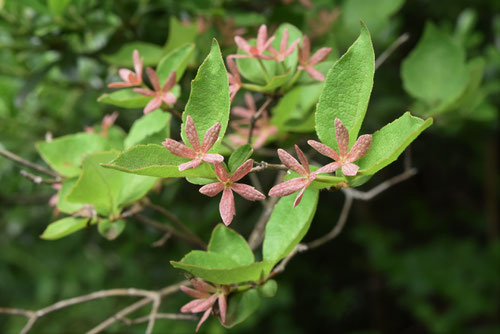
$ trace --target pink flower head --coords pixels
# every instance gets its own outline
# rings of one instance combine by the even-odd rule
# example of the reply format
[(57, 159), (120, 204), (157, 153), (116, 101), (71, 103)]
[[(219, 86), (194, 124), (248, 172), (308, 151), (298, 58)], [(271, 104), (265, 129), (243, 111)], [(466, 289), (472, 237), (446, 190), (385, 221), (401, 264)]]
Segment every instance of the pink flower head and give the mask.
[(119, 69), (119, 76), (122, 78), (123, 82), (119, 82), (113, 83), (108, 84), (108, 88), (119, 88), (135, 86), (142, 84), (142, 76), (143, 58), (139, 58), (139, 54), (138, 50), (133, 50), (133, 60), (135, 73), (127, 69)]
[(141, 88), (135, 88), (134, 91), (141, 94), (147, 96), (154, 98), (148, 103), (144, 109), (144, 113), (147, 114), (159, 108), (162, 104), (164, 102), (171, 105), (176, 103), (177, 99), (170, 91), (174, 86), (176, 82), (176, 73), (177, 72), (173, 71), (166, 80), (165, 84), (161, 87), (157, 73), (153, 69), (149, 67), (145, 69), (151, 82), (153, 86), (154, 90), (147, 89)]
[(102, 137), (106, 137), (108, 135), (108, 131), (111, 126), (113, 125), (117, 118), (119, 114), (116, 111), (111, 114), (105, 115), (102, 121), (101, 126), (101, 135)]
[(200, 279), (192, 279), (190, 282), (194, 289), (185, 286), (181, 286), (180, 289), (189, 296), (195, 298), (195, 299), (184, 305), (180, 311), (183, 313), (195, 313), (204, 312), (197, 326), (196, 331), (197, 333), (201, 326), (206, 320), (212, 311), (215, 304), (218, 300), (219, 313), (223, 324), (226, 320), (227, 304), (226, 294), (227, 296), (229, 293), (229, 288), (226, 286), (221, 286), (217, 285), (216, 287), (209, 284)]
[(227, 59), (227, 63), (229, 71), (228, 75), (229, 83), (230, 98), (231, 102), (232, 102), (236, 94), (239, 90), (240, 89), (242, 84), (240, 75), (237, 67), (233, 59), (233, 56), (228, 56)]
[(185, 128), (186, 136), (192, 148), (169, 138), (166, 138), (162, 145), (166, 148), (173, 154), (177, 156), (192, 159), (194, 160), (189, 161), (178, 166), (179, 171), (183, 171), (190, 168), (196, 168), (204, 161), (211, 164), (218, 162), (222, 162), (224, 159), (223, 155), (217, 154), (207, 153), (217, 140), (222, 125), (218, 122), (208, 129), (205, 133), (203, 143), (200, 144), (200, 142), (196, 127), (193, 120), (189, 114), (186, 120), (186, 124)]
[(237, 55), (237, 57), (242, 58), (272, 59), (274, 58), (263, 54), (269, 47), (275, 37), (267, 38), (267, 28), (264, 24), (259, 27), (257, 38), (256, 46), (250, 45), (246, 40), (239, 36), (235, 36), (234, 40), (238, 47), (242, 50), (248, 54), (246, 55)]
[(360, 167), (352, 163), (365, 155), (369, 150), (372, 139), (372, 135), (363, 135), (359, 137), (348, 153), (349, 140), (349, 136), (347, 128), (343, 124), (337, 117), (335, 120), (335, 132), (339, 153), (336, 152), (328, 146), (319, 142), (310, 139), (307, 143), (324, 156), (329, 157), (335, 161), (324, 166), (315, 172), (318, 173), (332, 173), (340, 167), (342, 167), (342, 174), (349, 176), (355, 176)]
[(265, 196), (253, 187), (246, 184), (235, 183), (249, 173), (253, 166), (253, 160), (249, 159), (234, 171), (234, 173), (229, 177), (225, 168), (220, 162), (214, 163), (215, 171), (220, 182), (211, 183), (204, 186), (198, 190), (203, 194), (212, 197), (223, 191), (222, 197), (219, 206), (220, 214), (225, 225), (227, 226), (231, 223), (236, 212), (235, 208), (233, 190), (246, 199), (252, 201), (261, 200), (265, 199)]
[(294, 202), (293, 207), (294, 208), (299, 204), (306, 189), (316, 178), (318, 172), (311, 172), (307, 158), (297, 145), (295, 147), (300, 163), (283, 149), (278, 149), (278, 154), (280, 159), (283, 164), (293, 171), (301, 175), (302, 177), (289, 180), (281, 183), (273, 187), (269, 192), (269, 196), (276, 196), (278, 197), (287, 196), (300, 190)]
[(274, 55), (274, 59), (280, 62), (284, 61), (286, 57), (287, 57), (293, 53), (300, 40), (300, 39), (295, 40), (289, 47), (288, 45), (289, 33), (288, 29), (284, 29), (282, 36), (282, 38), (280, 44), (280, 50), (279, 52), (274, 49), (274, 47), (270, 46), (269, 49), (273, 54)]
[[(241, 120), (236, 120), (231, 122), (231, 126), (238, 133), (229, 135), (230, 140), (237, 145), (242, 145), (246, 144), (248, 136), (250, 123), (253, 117), (257, 115), (258, 111), (254, 100), (252, 94), (246, 92), (245, 97), (247, 108), (237, 106), (232, 109), (232, 114), (241, 117)], [(256, 138), (252, 146), (255, 148), (263, 147), (269, 136), (273, 135), (279, 131), (276, 126), (270, 124), (268, 114), (264, 109), (255, 123), (252, 133), (252, 137), (256, 137)], [(266, 108), (264, 106), (260, 108)]]
[(298, 53), (299, 57), (299, 70), (304, 70), (314, 79), (320, 81), (324, 81), (325, 77), (322, 73), (315, 69), (314, 66), (319, 63), (326, 59), (331, 52), (331, 48), (324, 47), (315, 52), (313, 56), (310, 57), (310, 40), (305, 34), (303, 37), (302, 47), (300, 48)]

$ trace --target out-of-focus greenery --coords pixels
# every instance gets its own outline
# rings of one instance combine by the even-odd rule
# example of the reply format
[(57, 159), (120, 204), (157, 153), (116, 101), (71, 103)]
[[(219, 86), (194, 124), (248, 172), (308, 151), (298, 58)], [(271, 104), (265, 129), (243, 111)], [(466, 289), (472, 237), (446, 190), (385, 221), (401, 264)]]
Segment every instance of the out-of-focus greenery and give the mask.
[[(123, 109), (96, 102), (108, 83), (117, 80), (117, 68), (128, 65), (135, 42), (147, 50), (146, 63), (155, 64), (161, 56), (187, 42), (195, 42), (196, 50), (181, 81), (180, 110), (187, 101), (190, 83), (202, 59), (209, 53), (212, 36), (218, 39), (225, 55), (235, 51), (231, 33), (234, 27), (246, 28), (251, 37), (262, 22), (273, 28), (288, 21), (313, 38), (313, 47), (333, 46), (332, 61), (342, 54), (359, 33), (358, 18), (362, 18), (370, 28), (377, 57), (400, 35), (408, 31), (410, 38), (376, 72), (370, 108), (362, 133), (371, 133), (407, 110), (428, 112), (435, 100), (422, 98), (405, 85), (404, 69), (430, 21), (442, 37), (457, 47), (465, 67), (481, 57), (483, 71), (476, 88), (468, 81), (472, 94), (435, 112), (435, 125), (411, 147), (412, 162), (420, 170), (417, 176), (392, 188), (370, 202), (356, 202), (344, 232), (335, 241), (313, 251), (297, 255), (277, 278), (278, 286), (276, 297), (264, 300), (257, 314), (230, 330), (235, 333), (271, 332), (280, 333), (336, 332), (341, 333), (500, 333), (500, 253), (498, 213), (498, 109), (500, 102), (500, 3), (495, 0), (470, 1), (376, 0), (313, 1), (315, 7), (306, 9), (300, 1), (194, 1), (159, 1), (9, 0), (0, 2), (0, 146), (27, 159), (43, 164), (33, 145), (49, 132), (55, 137), (78, 132), (99, 122), (106, 113), (119, 109), (118, 125), (127, 130), (142, 113), (141, 109)], [(49, 222), (55, 220), (47, 201), (56, 192), (47, 185), (37, 186), (19, 175), (19, 167), (0, 157), (0, 306), (36, 309), (63, 299), (104, 289), (123, 287), (158, 289), (185, 278), (169, 265), (169, 260), (179, 260), (191, 247), (174, 238), (161, 248), (151, 248), (151, 244), (162, 236), (160, 231), (129, 223), (118, 239), (108, 242), (93, 228), (53, 242), (38, 238)], [(152, 193), (150, 199), (168, 208), (207, 242), (214, 225), (199, 222), (219, 221), (218, 199), (201, 198), (195, 185), (175, 180), (162, 191)], [(64, 309), (38, 320), (32, 332), (40, 333), (85, 332), (132, 302), (123, 297), (96, 301)], [(321, 195), (317, 213), (306, 241), (330, 231), (339, 214), (343, 198), (335, 192)], [(247, 237), (259, 214), (242, 201), (237, 203), (240, 217), (236, 230)], [(183, 333), (195, 330), (192, 322), (159, 320), (154, 328), (157, 333)], [(15, 333), (26, 323), (24, 317), (0, 315), (0, 332)], [(175, 312), (190, 299), (181, 293), (163, 300), (161, 312)], [(402, 171), (402, 161), (381, 171), (366, 187), (370, 187)], [(213, 317), (202, 327), (201, 332), (220, 333), (227, 331)], [(128, 327), (118, 322), (108, 332), (144, 332), (146, 324)], [(241, 93), (233, 104), (242, 104)]]

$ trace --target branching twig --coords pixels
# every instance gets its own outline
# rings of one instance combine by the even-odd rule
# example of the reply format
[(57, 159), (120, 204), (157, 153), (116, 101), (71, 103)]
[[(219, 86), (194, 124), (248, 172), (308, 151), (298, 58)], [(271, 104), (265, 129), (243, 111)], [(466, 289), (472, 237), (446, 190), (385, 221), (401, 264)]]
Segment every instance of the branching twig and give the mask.
[(264, 103), (255, 114), (251, 116), (250, 121), (249, 128), (249, 132), (248, 136), (247, 143), (250, 144), (253, 136), (253, 131), (255, 127), (255, 125), (257, 121), (270, 103), (273, 101), (272, 97), (268, 97), (266, 101)]
[(255, 162), (256, 166), (253, 167), (250, 172), (259, 172), (265, 170), (289, 170), (287, 169), (289, 168), (282, 164), (271, 164), (264, 161), (260, 161), (262, 162)]
[(375, 64), (375, 70), (379, 68), (395, 50), (409, 39), (409, 33), (404, 33), (397, 39), (376, 59)]
[[(199, 319), (199, 317), (195, 315), (190, 314), (186, 314), (164, 313), (157, 313), (155, 316), (156, 319), (182, 320), (186, 320), (195, 321)], [(148, 315), (149, 316), (145, 316), (133, 319), (123, 318), (122, 320), (125, 324), (129, 326), (133, 324), (137, 324), (146, 322), (150, 320), (150, 316)]]
[(47, 169), (44, 167), (24, 159), (11, 152), (4, 149), (0, 148), (0, 155), (6, 157), (6, 158), (11, 160), (18, 164), (22, 165), (37, 171), (44, 174), (52, 177), (58, 179), (60, 178), (58, 174), (52, 171)]
[(56, 184), (61, 182), (61, 180), (59, 179), (45, 179), (40, 176), (32, 174), (25, 170), (21, 170), (20, 173), (22, 176), (28, 179), (36, 184)]

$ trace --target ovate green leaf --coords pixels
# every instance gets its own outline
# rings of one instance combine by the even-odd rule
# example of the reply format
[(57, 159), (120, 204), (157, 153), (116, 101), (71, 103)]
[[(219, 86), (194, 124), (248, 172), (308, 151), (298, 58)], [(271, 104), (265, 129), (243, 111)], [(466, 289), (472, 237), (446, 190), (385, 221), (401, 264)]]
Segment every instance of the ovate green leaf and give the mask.
[(222, 325), (228, 328), (231, 328), (240, 323), (244, 321), (258, 309), (260, 305), (261, 301), (261, 297), (256, 289), (251, 289), (244, 291), (231, 294), (228, 301), (228, 305), (226, 317), (226, 323)]
[(253, 149), (251, 145), (247, 144), (246, 144), (242, 146), (241, 146), (234, 151), (233, 152), (229, 158), (228, 162), (228, 166), (230, 173), (234, 172), (239, 166), (249, 159), (253, 152)]
[(40, 237), (47, 240), (55, 240), (63, 237), (73, 233), (86, 227), (88, 222), (88, 218), (84, 218), (66, 217), (50, 224), (48, 226)]
[(172, 115), (159, 109), (151, 113), (147, 114), (136, 120), (132, 126), (128, 135), (125, 141), (125, 148), (127, 149), (136, 144), (146, 144), (152, 142), (152, 139), (158, 139), (157, 144), (169, 136), (169, 129), (171, 117)]
[(176, 80), (179, 81), (183, 74), (192, 55), (195, 48), (193, 44), (187, 44), (172, 51), (163, 58), (160, 62), (157, 68), (157, 73), (162, 84), (167, 79), (171, 72), (176, 71)]
[(349, 141), (352, 146), (357, 138), (357, 137), (366, 112), (373, 84), (375, 56), (369, 32), (365, 25), (362, 24), (360, 36), (358, 38), (343, 56), (338, 60), (328, 72), (323, 90), (320, 96), (316, 112), (316, 131), (319, 138), (323, 143), (337, 150), (334, 128), (334, 122), (335, 118), (339, 118), (349, 131)]
[(121, 220), (111, 221), (107, 219), (103, 219), (98, 222), (98, 232), (104, 237), (109, 240), (113, 240), (117, 238), (123, 231), (125, 227), (125, 221), (120, 219)]
[(239, 265), (247, 265), (254, 262), (254, 255), (244, 238), (233, 230), (222, 224), (218, 224), (212, 233), (211, 239), (208, 246), (208, 251), (225, 255), (235, 261)]

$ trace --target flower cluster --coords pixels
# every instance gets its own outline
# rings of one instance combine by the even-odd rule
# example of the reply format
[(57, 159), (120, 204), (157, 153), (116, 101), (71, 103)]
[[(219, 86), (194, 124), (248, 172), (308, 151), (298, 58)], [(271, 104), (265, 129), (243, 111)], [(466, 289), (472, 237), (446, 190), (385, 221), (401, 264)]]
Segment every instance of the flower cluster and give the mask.
[(134, 72), (128, 69), (119, 69), (119, 76), (122, 78), (123, 82), (117, 82), (108, 84), (108, 88), (121, 88), (143, 86), (139, 88), (134, 88), (134, 91), (140, 94), (152, 98), (144, 108), (144, 113), (147, 114), (161, 107), (164, 101), (167, 105), (172, 105), (176, 103), (177, 99), (171, 91), (176, 82), (176, 73), (174, 70), (166, 80), (163, 86), (161, 86), (157, 73), (151, 67), (145, 68), (150, 82), (154, 89), (152, 90), (146, 87), (142, 79), (143, 65), (143, 59), (140, 58), (138, 50), (134, 50), (133, 55)]
[(323, 74), (314, 68), (314, 66), (326, 59), (331, 52), (331, 48), (321, 48), (315, 54), (310, 57), (310, 44), (309, 39), (305, 34), (302, 39), (302, 47), (299, 47), (300, 38), (289, 44), (289, 33), (288, 29), (284, 29), (282, 35), (278, 51), (271, 44), (275, 39), (275, 35), (268, 38), (268, 34), (266, 25), (261, 25), (258, 31), (255, 46), (240, 36), (235, 36), (234, 40), (238, 48), (242, 50), (245, 54), (232, 54), (227, 57), (227, 62), (229, 70), (228, 74), (232, 101), (237, 92), (242, 86), (241, 78), (236, 65), (233, 59), (240, 58), (252, 58), (260, 60), (274, 60), (281, 63), (297, 49), (299, 54), (299, 62), (298, 71), (304, 70), (314, 79), (321, 81), (325, 79)]
[(161, 144), (173, 154), (180, 157), (191, 159), (190, 161), (182, 164), (178, 167), (179, 171), (183, 171), (192, 168), (198, 167), (203, 161), (214, 165), (215, 171), (219, 181), (203, 186), (199, 191), (203, 194), (212, 197), (223, 192), (219, 207), (220, 214), (225, 225), (229, 225), (232, 221), (236, 212), (234, 200), (233, 190), (246, 199), (251, 201), (262, 200), (266, 197), (253, 187), (248, 185), (236, 182), (249, 173), (253, 166), (253, 160), (250, 159), (245, 162), (229, 176), (222, 162), (225, 158), (220, 154), (207, 153), (217, 141), (221, 127), (221, 123), (216, 123), (205, 132), (203, 142), (200, 144), (198, 133), (192, 117), (189, 114), (186, 119), (185, 131), (187, 139), (192, 148), (185, 145), (174, 140), (168, 138)]

